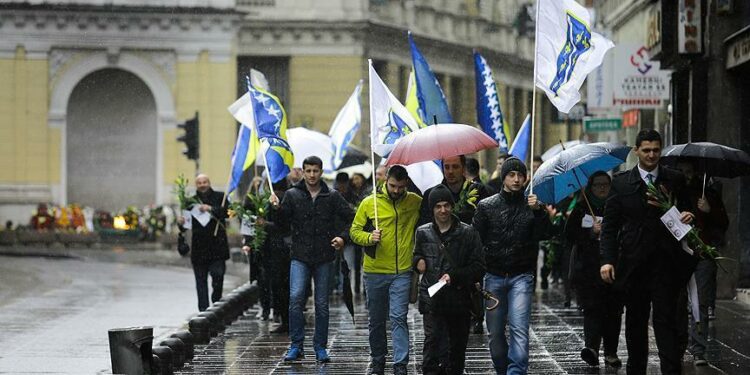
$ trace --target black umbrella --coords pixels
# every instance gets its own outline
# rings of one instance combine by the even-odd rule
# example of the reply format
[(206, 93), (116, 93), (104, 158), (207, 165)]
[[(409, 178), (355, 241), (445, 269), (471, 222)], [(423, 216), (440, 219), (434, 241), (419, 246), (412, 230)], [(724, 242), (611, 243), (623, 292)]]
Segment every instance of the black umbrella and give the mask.
[(337, 169), (342, 169), (348, 167), (362, 164), (370, 158), (367, 155), (351, 146), (347, 150), (345, 155), (342, 160), (341, 164)]
[(709, 142), (695, 142), (670, 146), (664, 149), (661, 159), (662, 163), (670, 166), (674, 166), (681, 161), (692, 161), (696, 168), (696, 172), (703, 174), (708, 174), (709, 176), (731, 178), (750, 175), (750, 156), (744, 151), (721, 145)]
[(341, 271), (343, 275), (343, 281), (342, 279), (343, 287), (343, 299), (349, 312), (352, 317), (353, 325), (354, 323), (354, 316), (353, 295), (350, 282), (350, 270), (348, 266), (346, 261), (342, 258), (341, 265)]

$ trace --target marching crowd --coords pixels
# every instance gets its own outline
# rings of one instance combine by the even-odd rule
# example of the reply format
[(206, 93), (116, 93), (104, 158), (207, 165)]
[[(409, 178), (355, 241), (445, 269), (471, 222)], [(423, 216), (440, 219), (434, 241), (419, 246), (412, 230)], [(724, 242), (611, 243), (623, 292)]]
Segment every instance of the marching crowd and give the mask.
[[(271, 308), (279, 324), (272, 332), (289, 334), (290, 345), (283, 361), (294, 361), (304, 357), (306, 303), (313, 296), (315, 330), (311, 341), (317, 362), (328, 362), (329, 294), (354, 271), (355, 293), (360, 293), (360, 276), (367, 307), (371, 363), (369, 374), (384, 374), (387, 351), (386, 320), (390, 321), (394, 374), (406, 374), (409, 357), (408, 308), (414, 302), (424, 318), (423, 374), (463, 374), (468, 336), (473, 333), (488, 333), (490, 353), (496, 373), (526, 374), (529, 360), (529, 326), (532, 300), (537, 281), (537, 258), (542, 247), (547, 254), (544, 268), (562, 268), (568, 304), (573, 290), (584, 319), (584, 342), (580, 358), (591, 366), (600, 366), (600, 349), (605, 366), (621, 367), (617, 352), (624, 310), (628, 374), (645, 374), (648, 356), (648, 321), (651, 316), (661, 369), (664, 374), (681, 374), (682, 358), (689, 346), (695, 365), (705, 365), (706, 327), (715, 300), (716, 262), (687, 253), (660, 220), (662, 213), (649, 203), (646, 190), (652, 184), (673, 197), (682, 222), (696, 224), (705, 243), (720, 245), (728, 224), (719, 189), (703, 188), (690, 163), (679, 165), (682, 172), (659, 165), (662, 142), (659, 132), (645, 128), (637, 135), (633, 152), (639, 157), (637, 166), (611, 175), (606, 170), (591, 174), (581, 191), (556, 204), (545, 204), (526, 191), (530, 175), (522, 159), (501, 154), (496, 173), (486, 185), (479, 178), (477, 160), (460, 155), (442, 160), (444, 182), (420, 194), (403, 166), (379, 167), (375, 174), (377, 191), (373, 194), (364, 175), (338, 175), (332, 188), (321, 180), (323, 162), (315, 156), (304, 159), (302, 169), (273, 185), (266, 218), (255, 224), (264, 226), (267, 236), (260, 249), (251, 248), (251, 238), (246, 238), (243, 250), (253, 255), (253, 272), (263, 293), (261, 319), (269, 319)], [(229, 255), (223, 223), (227, 216), (221, 193), (211, 189), (207, 175), (196, 178), (197, 195), (204, 203), (199, 210), (212, 212), (211, 223), (193, 232), (193, 261), (201, 311), (208, 303), (207, 275), (212, 276), (212, 302), (220, 299), (224, 264)], [(686, 286), (693, 275), (698, 286), (700, 314), (688, 323)], [(540, 286), (547, 288), (548, 277), (543, 271)]]

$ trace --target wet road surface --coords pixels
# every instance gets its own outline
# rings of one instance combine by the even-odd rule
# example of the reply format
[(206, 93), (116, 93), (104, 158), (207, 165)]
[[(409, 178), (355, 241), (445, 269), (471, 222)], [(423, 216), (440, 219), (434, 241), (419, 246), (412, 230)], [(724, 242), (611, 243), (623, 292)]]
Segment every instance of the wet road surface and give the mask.
[[(111, 373), (107, 330), (112, 328), (136, 326), (154, 326), (154, 337), (167, 335), (180, 328), (190, 316), (198, 312), (192, 270), (188, 268), (147, 266), (76, 259), (33, 257), (0, 257), (0, 373), (17, 374), (34, 373), (79, 374)], [(233, 286), (228, 277), (226, 288)]]
[[(335, 296), (330, 306), (329, 350), (332, 362), (325, 365), (316, 364), (311, 342), (313, 321), (313, 307), (309, 304), (307, 312), (305, 359), (292, 364), (281, 361), (289, 342), (286, 334), (269, 334), (276, 324), (257, 319), (257, 305), (207, 345), (197, 347), (195, 360), (177, 373), (185, 375), (192, 374), (366, 374), (369, 358), (369, 351), (366, 310), (361, 300), (357, 300), (354, 323), (340, 300)], [(618, 370), (606, 367), (592, 368), (585, 365), (580, 358), (580, 351), (583, 345), (582, 316), (576, 308), (563, 308), (563, 299), (557, 290), (551, 289), (545, 292), (538, 291), (532, 309), (532, 328), (530, 334), (530, 374), (625, 374), (625, 368)], [(707, 356), (712, 366), (697, 368), (692, 364), (692, 356), (685, 355), (684, 374), (748, 374), (750, 370), (750, 308), (734, 301), (719, 301), (716, 321), (711, 329), (712, 342)], [(471, 374), (493, 374), (486, 335), (471, 335), (467, 352), (466, 373)], [(411, 339), (409, 374), (418, 374), (423, 339), (421, 315), (410, 305), (409, 324)], [(659, 374), (655, 343), (651, 332), (649, 374)], [(624, 362), (627, 358), (623, 328), (618, 354)], [(390, 372), (391, 361), (385, 371)]]

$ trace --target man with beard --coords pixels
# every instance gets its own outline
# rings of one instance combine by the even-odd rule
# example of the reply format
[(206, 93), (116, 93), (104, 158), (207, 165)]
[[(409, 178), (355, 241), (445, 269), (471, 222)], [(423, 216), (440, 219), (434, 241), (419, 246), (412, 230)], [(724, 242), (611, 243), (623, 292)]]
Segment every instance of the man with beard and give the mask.
[[(366, 250), (364, 262), (364, 275), (369, 321), (369, 337), (371, 361), (369, 374), (383, 374), (387, 355), (386, 320), (390, 316), (393, 345), (394, 375), (407, 374), (407, 366), (409, 359), (409, 335), (407, 322), (415, 228), (419, 217), (421, 198), (415, 193), (407, 192), (409, 178), (405, 168), (397, 165), (388, 170), (385, 185), (380, 188), (377, 194), (368, 196), (360, 203), (350, 230), (352, 241), (359, 245), (367, 247), (375, 246), (374, 252)], [(364, 229), (372, 225), (377, 229), (370, 230)], [(377, 206), (377, 217), (374, 211)]]
[[(207, 279), (210, 274), (212, 288), (211, 299), (212, 303), (221, 299), (222, 295), (223, 280), (226, 267), (225, 261), (229, 258), (229, 250), (225, 226), (225, 220), (227, 216), (227, 204), (222, 204), (223, 192), (213, 190), (208, 176), (200, 173), (195, 179), (196, 193), (195, 197), (199, 202), (199, 211), (210, 214), (211, 218), (205, 227), (196, 220), (192, 220), (191, 261), (195, 276), (199, 311), (204, 311), (209, 307)], [(185, 219), (181, 217), (177, 220), (180, 225), (184, 224)]]

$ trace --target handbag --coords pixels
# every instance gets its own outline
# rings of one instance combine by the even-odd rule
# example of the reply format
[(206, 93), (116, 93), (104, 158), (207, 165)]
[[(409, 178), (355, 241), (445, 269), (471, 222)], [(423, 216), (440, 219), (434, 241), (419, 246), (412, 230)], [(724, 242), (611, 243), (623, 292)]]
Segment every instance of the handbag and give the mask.
[(177, 245), (177, 249), (179, 254), (184, 257), (187, 256), (190, 251), (190, 247), (187, 242), (187, 241), (182, 232), (178, 233)]

